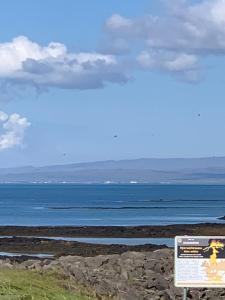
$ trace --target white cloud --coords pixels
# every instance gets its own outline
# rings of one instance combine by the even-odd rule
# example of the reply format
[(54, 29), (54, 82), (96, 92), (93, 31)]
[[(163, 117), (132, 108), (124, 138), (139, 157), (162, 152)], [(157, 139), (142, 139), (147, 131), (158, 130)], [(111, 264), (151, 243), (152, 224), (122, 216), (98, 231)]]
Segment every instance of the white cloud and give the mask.
[(200, 70), (200, 62), (208, 55), (225, 55), (225, 0), (203, 0), (194, 4), (184, 0), (163, 0), (166, 4), (165, 9), (165, 13), (159, 16), (146, 15), (136, 18), (129, 19), (117, 14), (108, 19), (105, 26), (108, 35), (112, 42), (111, 48), (114, 49), (114, 43), (118, 40), (123, 40), (126, 44), (130, 43), (130, 49), (135, 49), (135, 55), (137, 55), (137, 60), (141, 67), (152, 69), (157, 68), (161, 70), (169, 71), (172, 73), (185, 75), (191, 71), (195, 79), (198, 69)]
[(55, 43), (50, 43), (48, 47), (42, 47), (37, 44), (32, 42), (27, 38), (23, 36), (19, 36), (21, 37), (14, 38), (12, 42), (0, 44), (0, 76), (5, 76), (9, 75), (9, 76), (14, 74), (14, 72), (21, 71), (23, 67), (23, 62), (27, 60), (27, 59), (42, 60), (49, 58), (55, 58), (60, 57), (66, 54), (66, 49), (63, 44)]
[(107, 20), (106, 25), (108, 27), (112, 29), (114, 29), (129, 28), (132, 26), (132, 21), (129, 19), (123, 17), (118, 14), (115, 14)]
[(12, 40), (12, 42), (0, 44), (0, 79), (7, 83), (23, 85), (30, 85), (42, 88), (55, 87), (69, 89), (83, 89), (102, 88), (106, 82), (110, 82), (123, 83), (127, 81), (127, 75), (124, 73), (116, 59), (113, 55), (106, 55), (98, 53), (69, 53), (65, 45), (58, 43), (51, 43), (45, 47), (31, 41), (27, 37), (21, 36)]
[(8, 118), (8, 116), (5, 112), (1, 111), (0, 112), (0, 122), (5, 122)]
[(194, 55), (183, 53), (178, 53), (166, 51), (151, 51), (153, 52), (147, 51), (143, 51), (137, 58), (138, 62), (144, 67), (149, 68), (160, 68), (165, 69), (169, 71), (181, 72), (189, 70), (195, 70), (197, 67), (198, 61), (196, 56)]
[(0, 78), (1, 98), (5, 98), (13, 90), (10, 86), (31, 86), (43, 91), (52, 87), (64, 89), (93, 89), (102, 88), (108, 83), (124, 84), (130, 79), (130, 71), (135, 68), (153, 70), (158, 69), (192, 81), (196, 80), (201, 69), (206, 55), (225, 55), (225, 0), (203, 0), (194, 3), (186, 0), (161, 0), (165, 4), (165, 12), (158, 16), (148, 14), (135, 18), (128, 18), (115, 13), (106, 22), (105, 27), (107, 34), (104, 40), (103, 53), (98, 52), (82, 53), (70, 52), (64, 44), (51, 42), (47, 47), (31, 41), (26, 37), (20, 36), (7, 43), (0, 43)]
[(152, 70), (158, 70), (165, 71), (169, 73), (172, 73), (179, 77), (188, 82), (197, 82), (199, 79), (198, 71), (199, 69), (197, 56), (193, 55), (184, 53), (178, 53), (171, 51), (157, 50), (159, 51), (143, 51), (137, 58), (138, 63), (140, 67), (147, 70), (151, 69)]
[(4, 112), (0, 111), (0, 121), (2, 124), (2, 128), (3, 132), (0, 136), (0, 150), (3, 150), (15, 147), (15, 146), (19, 146), (23, 145), (23, 142), (25, 134), (26, 129), (31, 125), (25, 117), (21, 117), (20, 115), (16, 113), (9, 115), (8, 115)]
[[(133, 19), (129, 19), (125, 18), (126, 21), (117, 23), (117, 26), (114, 25), (114, 18), (123, 20), (123, 17), (118, 15), (112, 16), (106, 23), (106, 28), (108, 32), (121, 38), (133, 40), (144, 40), (147, 46), (154, 48), (160, 48), (176, 50), (182, 49), (195, 52), (198, 51), (225, 51), (225, 0), (206, 0), (196, 4), (188, 5), (188, 2), (171, 0), (167, 2), (167, 10), (163, 16), (157, 16), (147, 15)], [(126, 23), (130, 26), (125, 25)]]

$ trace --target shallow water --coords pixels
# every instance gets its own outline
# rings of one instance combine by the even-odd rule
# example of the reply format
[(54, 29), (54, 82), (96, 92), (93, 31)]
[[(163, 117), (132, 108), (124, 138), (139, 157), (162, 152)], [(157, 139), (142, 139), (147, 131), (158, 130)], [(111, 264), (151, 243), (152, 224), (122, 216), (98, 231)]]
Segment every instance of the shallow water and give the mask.
[[(54, 240), (61, 241), (59, 240), (66, 241), (71, 241), (84, 243), (99, 244), (106, 244), (104, 245), (117, 244), (128, 245), (132, 246), (137, 245), (154, 244), (159, 245), (166, 245), (169, 247), (174, 247), (174, 239), (172, 238), (89, 238), (83, 237), (85, 238), (75, 237), (51, 237), (31, 236), (17, 236), (19, 237), (28, 238), (26, 239), (32, 238), (36, 238)], [(9, 239), (13, 238), (13, 236), (0, 236), (0, 240), (4, 238), (8, 238)]]
[(46, 237), (49, 239), (58, 240), (71, 241), (75, 241), (84, 243), (101, 244), (109, 245), (112, 244), (118, 244), (134, 246), (135, 245), (143, 245), (147, 244), (166, 245), (169, 247), (174, 247), (174, 239), (172, 238), (75, 238), (55, 237)]
[(54, 257), (54, 255), (48, 254), (44, 254), (40, 253), (36, 254), (18, 253), (14, 252), (0, 252), (0, 258), (1, 256), (16, 257), (26, 256), (30, 257), (45, 258), (50, 258)]
[(160, 225), (189, 223), (212, 222), (225, 222), (217, 220), (217, 217), (225, 215), (225, 186), (186, 185), (45, 185), (8, 185), (0, 185), (0, 225), (31, 225), (35, 226), (42, 225)]

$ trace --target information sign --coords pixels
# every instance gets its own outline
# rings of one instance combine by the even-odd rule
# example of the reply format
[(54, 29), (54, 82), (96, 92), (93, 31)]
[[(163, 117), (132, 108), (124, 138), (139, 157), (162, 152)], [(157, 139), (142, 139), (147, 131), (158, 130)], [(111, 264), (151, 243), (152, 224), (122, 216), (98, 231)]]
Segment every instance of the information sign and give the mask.
[(175, 239), (175, 286), (180, 287), (225, 287), (225, 236), (177, 236)]

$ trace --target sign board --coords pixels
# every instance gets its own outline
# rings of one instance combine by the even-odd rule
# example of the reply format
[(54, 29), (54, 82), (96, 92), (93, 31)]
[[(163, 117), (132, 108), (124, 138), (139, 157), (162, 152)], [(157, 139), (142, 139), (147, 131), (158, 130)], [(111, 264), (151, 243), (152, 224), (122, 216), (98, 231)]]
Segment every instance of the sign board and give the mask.
[(225, 236), (177, 236), (175, 239), (175, 286), (180, 287), (225, 287)]

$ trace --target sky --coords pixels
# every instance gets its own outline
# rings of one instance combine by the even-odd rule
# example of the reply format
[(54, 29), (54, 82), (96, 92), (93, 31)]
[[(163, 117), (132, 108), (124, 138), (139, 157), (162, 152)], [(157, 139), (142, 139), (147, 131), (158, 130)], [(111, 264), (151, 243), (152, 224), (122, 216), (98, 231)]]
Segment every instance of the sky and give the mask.
[(188, 157), (221, 156), (225, 155), (225, 141), (223, 137), (225, 129), (225, 102), (224, 98), (225, 80), (225, 0), (196, 1), (172, 0), (144, 0), (140, 1), (116, 0), (75, 0), (16, 1), (8, 0), (0, 3), (0, 167), (32, 165), (36, 166), (116, 159), (132, 159), (146, 157)]

